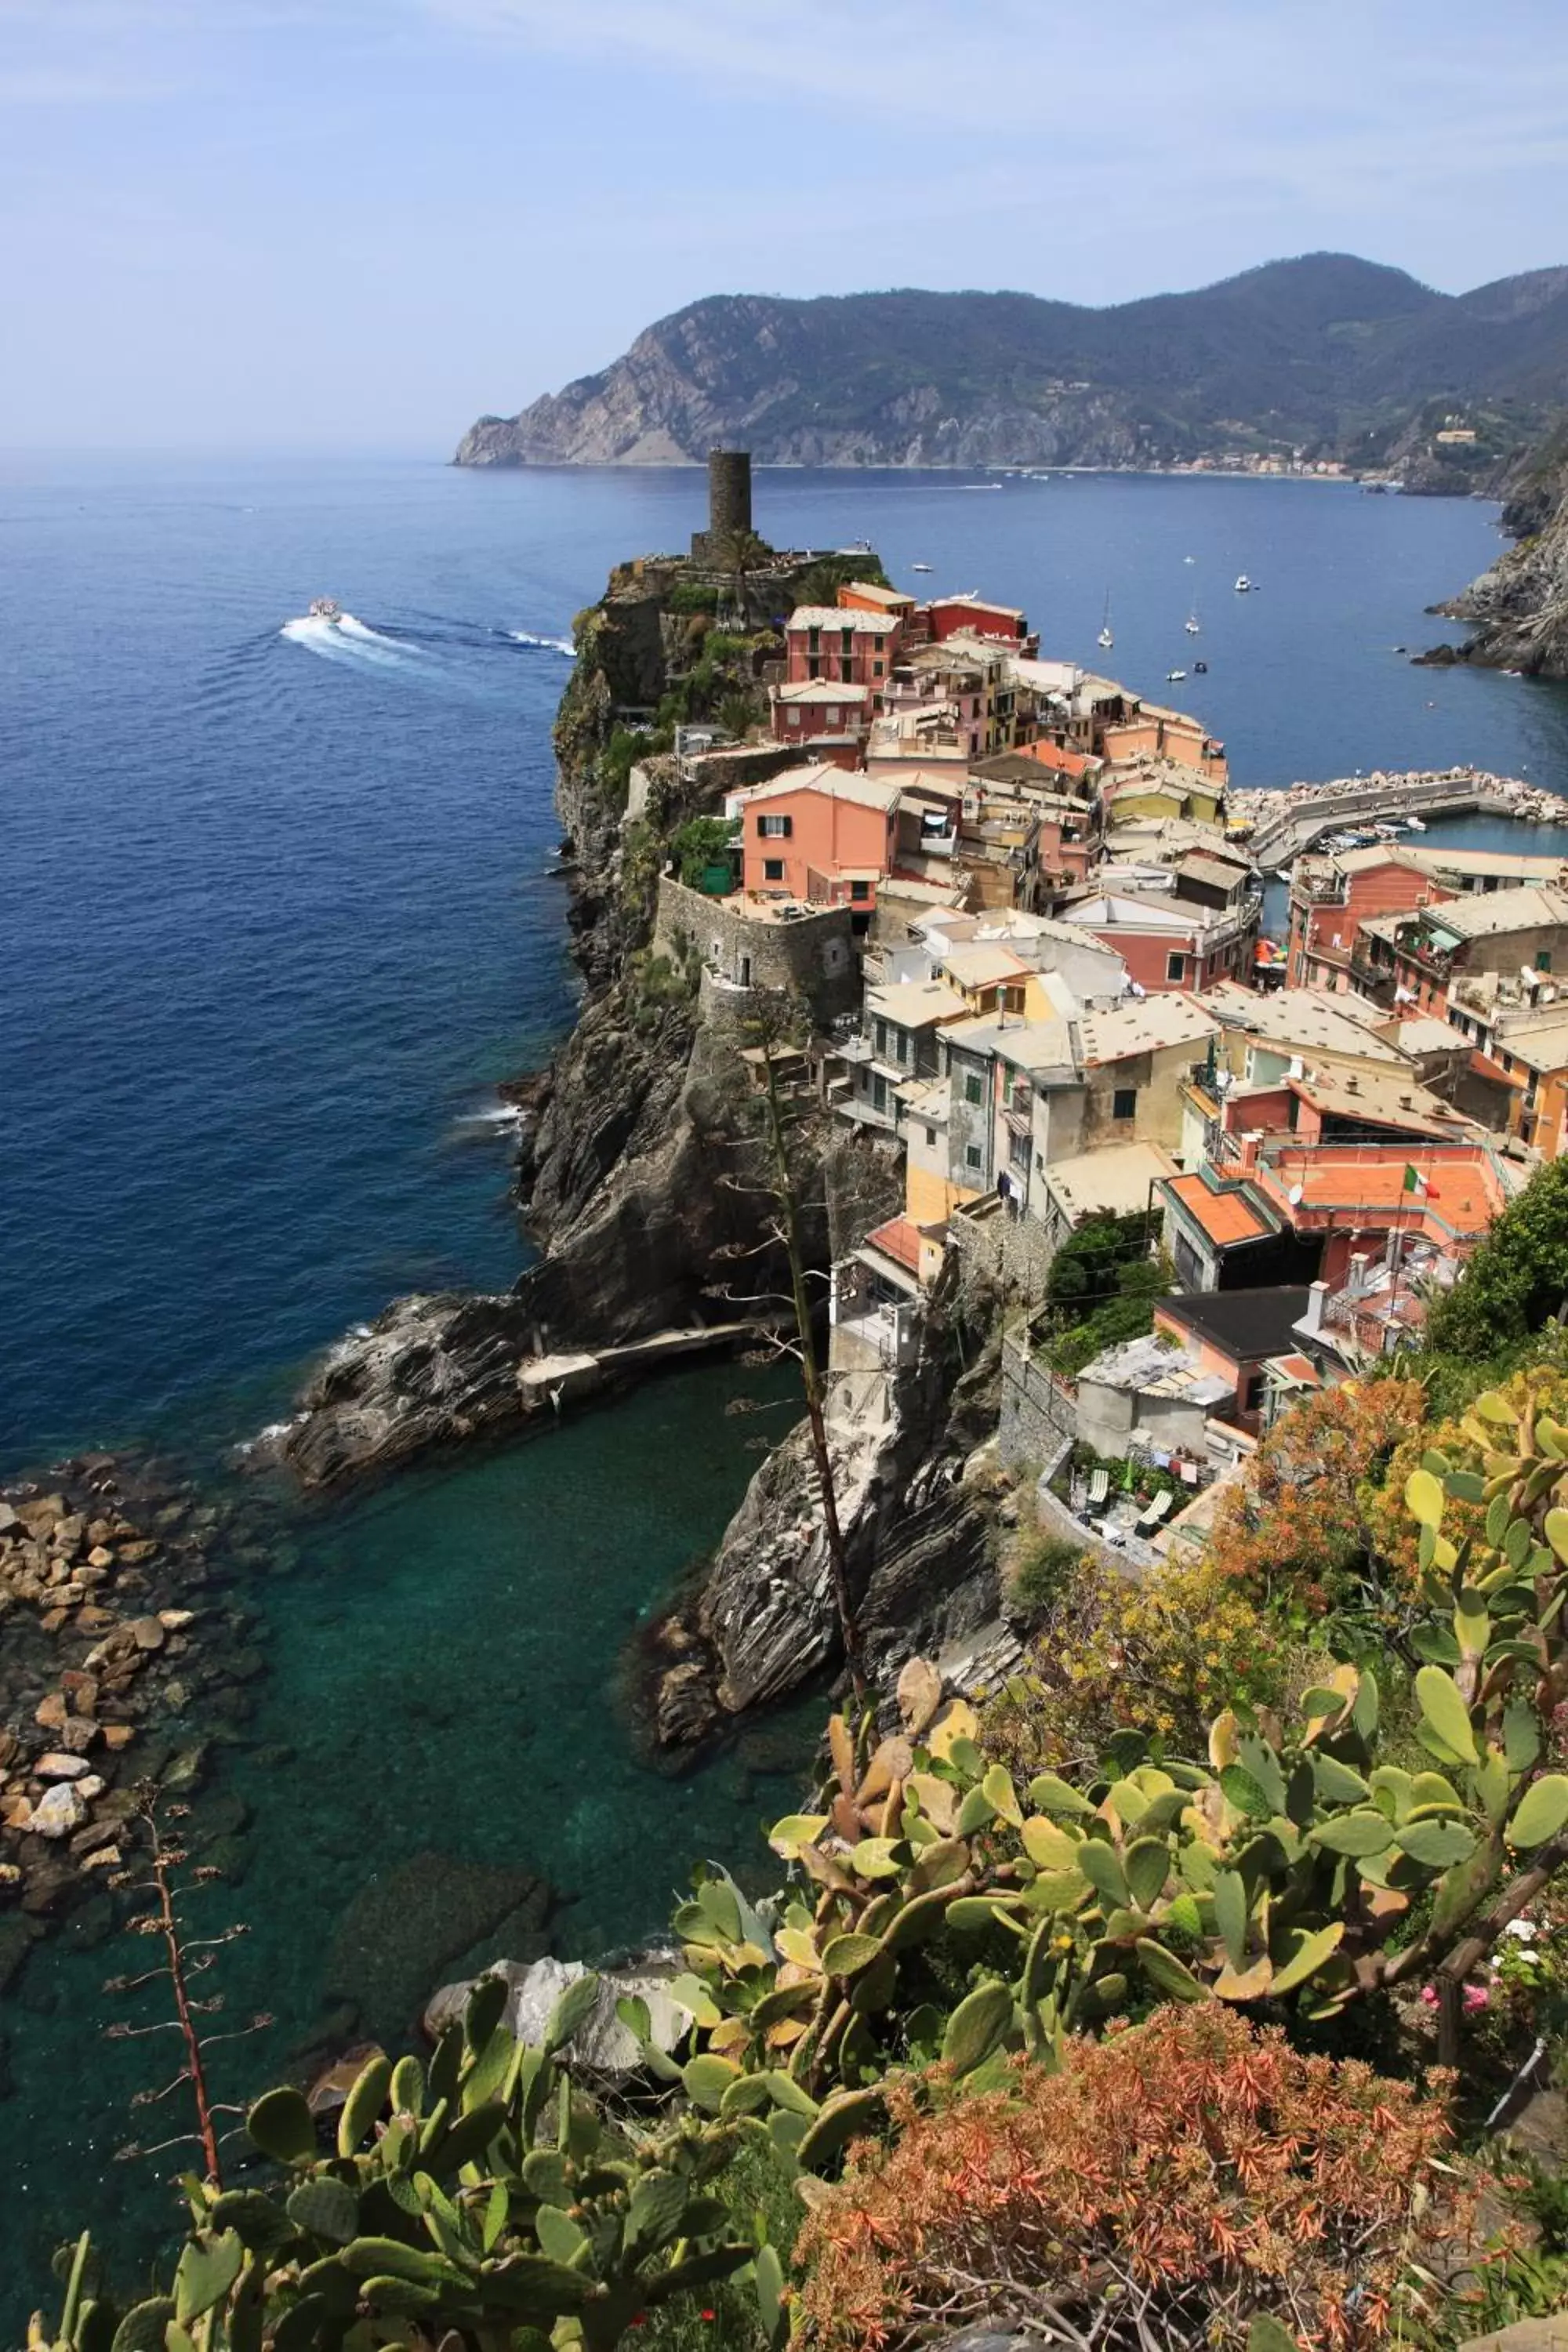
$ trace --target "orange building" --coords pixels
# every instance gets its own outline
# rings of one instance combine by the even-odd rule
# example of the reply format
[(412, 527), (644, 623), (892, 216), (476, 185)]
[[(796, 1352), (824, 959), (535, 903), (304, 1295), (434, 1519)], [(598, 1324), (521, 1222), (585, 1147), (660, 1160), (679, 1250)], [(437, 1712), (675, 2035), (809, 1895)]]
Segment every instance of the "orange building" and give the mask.
[(825, 764), (788, 772), (772, 782), (732, 795), (726, 804), (726, 814), (742, 824), (742, 882), (746, 892), (818, 904), (846, 903), (870, 913), (878, 882), (889, 872), (895, 857), (900, 786)]
[(898, 620), (907, 628), (916, 613), (915, 597), (875, 584), (850, 581), (840, 585), (837, 598), (837, 606), (846, 610), (879, 613)]

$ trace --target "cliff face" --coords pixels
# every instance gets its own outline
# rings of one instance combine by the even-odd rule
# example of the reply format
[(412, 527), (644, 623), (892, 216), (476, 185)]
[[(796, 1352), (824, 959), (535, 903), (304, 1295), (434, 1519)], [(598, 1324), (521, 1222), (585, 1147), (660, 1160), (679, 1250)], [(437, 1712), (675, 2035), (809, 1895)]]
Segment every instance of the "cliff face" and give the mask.
[[(650, 326), (615, 363), (508, 417), (485, 416), (465, 436), (455, 460), (462, 466), (700, 462), (715, 443), (743, 443), (761, 462), (820, 466), (1131, 465), (1227, 451), (1299, 446), (1381, 465), (1415, 420), (1419, 448), (1408, 453), (1424, 488), (1475, 488), (1492, 461), (1534, 428), (1568, 372), (1568, 271), (1543, 271), (1453, 298), (1352, 256), (1317, 255), (1268, 265), (1213, 287), (1098, 310), (1016, 294), (895, 292), (799, 300), (754, 296), (713, 296)], [(1468, 455), (1432, 444), (1457, 404), (1479, 429)]]
[(1519, 542), (1458, 596), (1436, 609), (1475, 625), (1475, 632), (1463, 649), (1464, 659), (1551, 678), (1568, 678), (1568, 445), (1561, 436), (1515, 474), (1502, 513), (1503, 527), (1517, 535)]
[[(748, 1291), (780, 1289), (784, 1271), (763, 1248), (768, 1204), (733, 1181), (751, 1147), (755, 1118), (735, 1034), (699, 1019), (695, 975), (647, 954), (654, 887), (670, 835), (711, 795), (656, 754), (647, 814), (627, 824), (624, 712), (652, 709), (700, 661), (703, 631), (668, 600), (679, 566), (624, 567), (601, 603), (577, 618), (578, 663), (557, 717), (558, 804), (576, 861), (571, 925), (588, 992), (575, 1028), (545, 1071), (516, 1090), (526, 1109), (517, 1186), (527, 1226), (542, 1255), (504, 1296), (416, 1297), (396, 1302), (366, 1333), (345, 1339), (326, 1359), (280, 1448), (298, 1475), (312, 1486), (394, 1462), (423, 1446), (517, 1422), (522, 1360), (614, 1347), (669, 1328), (727, 1320), (735, 1311), (713, 1294), (742, 1265)], [(819, 1266), (897, 1206), (886, 1165), (823, 1117), (814, 1133), (821, 1169), (806, 1221), (806, 1246)], [(734, 690), (727, 672), (713, 690)]]
[[(886, 1419), (840, 1404), (828, 1419), (837, 1507), (844, 1538), (857, 1623), (870, 1671), (884, 1685), (913, 1654), (936, 1654), (995, 1620), (999, 1603), (991, 1508), (984, 1477), (965, 1474), (973, 1454), (996, 1426), (998, 1364), (994, 1305), (983, 1300), (959, 1305), (957, 1284), (944, 1276), (931, 1305), (919, 1362), (898, 1377)], [(659, 1745), (676, 1748), (702, 1740), (731, 1717), (795, 1692), (839, 1658), (839, 1642), (818, 1490), (803, 1422), (759, 1468), (700, 1588), (652, 1635), (652, 1729)]]

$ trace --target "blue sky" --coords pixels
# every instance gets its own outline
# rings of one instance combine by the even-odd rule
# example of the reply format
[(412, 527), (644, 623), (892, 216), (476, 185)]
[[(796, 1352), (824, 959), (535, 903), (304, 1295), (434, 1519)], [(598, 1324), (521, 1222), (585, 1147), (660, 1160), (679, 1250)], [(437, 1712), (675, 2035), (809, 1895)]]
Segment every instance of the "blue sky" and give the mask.
[(839, 292), (879, 284), (1009, 287), (1097, 303), (1202, 283), (1276, 255), (1334, 247), (1399, 265), (1450, 290), (1568, 258), (1568, 37), (1558, 0), (0, 0), (0, 446), (360, 446), (447, 452), (478, 412), (504, 412), (614, 358), (649, 320), (710, 291)]

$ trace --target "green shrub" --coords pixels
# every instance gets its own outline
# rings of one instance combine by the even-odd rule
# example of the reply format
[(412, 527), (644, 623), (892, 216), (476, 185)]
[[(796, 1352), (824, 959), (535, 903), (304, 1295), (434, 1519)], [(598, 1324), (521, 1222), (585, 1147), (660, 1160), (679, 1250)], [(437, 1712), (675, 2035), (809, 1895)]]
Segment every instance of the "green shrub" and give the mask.
[(1057, 1598), (1080, 1557), (1081, 1546), (1039, 1527), (1021, 1531), (1013, 1547), (1007, 1572), (1007, 1595), (1016, 1609), (1033, 1614), (1043, 1612)]

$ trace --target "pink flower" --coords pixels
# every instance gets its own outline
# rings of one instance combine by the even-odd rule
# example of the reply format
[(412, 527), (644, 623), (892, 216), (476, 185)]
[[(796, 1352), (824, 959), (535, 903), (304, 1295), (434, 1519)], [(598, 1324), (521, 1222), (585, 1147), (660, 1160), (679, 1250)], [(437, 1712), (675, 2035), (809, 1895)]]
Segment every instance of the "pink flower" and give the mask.
[(1489, 1991), (1486, 1987), (1468, 1983), (1463, 1990), (1463, 2007), (1466, 2013), (1470, 2013), (1488, 2006), (1489, 2000)]

